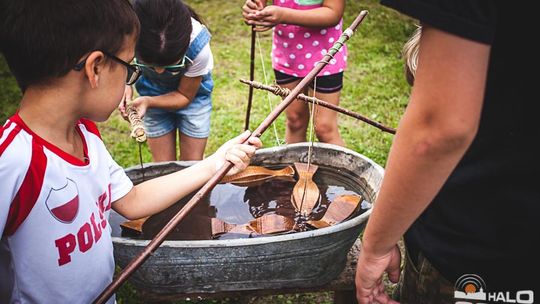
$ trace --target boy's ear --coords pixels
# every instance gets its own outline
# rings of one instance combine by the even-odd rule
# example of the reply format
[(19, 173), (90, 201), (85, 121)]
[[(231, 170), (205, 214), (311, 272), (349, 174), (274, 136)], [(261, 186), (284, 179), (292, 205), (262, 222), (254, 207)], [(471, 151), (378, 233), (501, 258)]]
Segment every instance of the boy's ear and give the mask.
[(84, 69), (86, 75), (89, 81), (92, 88), (97, 88), (99, 83), (99, 77), (102, 71), (104, 66), (105, 56), (101, 51), (93, 51), (87, 58)]

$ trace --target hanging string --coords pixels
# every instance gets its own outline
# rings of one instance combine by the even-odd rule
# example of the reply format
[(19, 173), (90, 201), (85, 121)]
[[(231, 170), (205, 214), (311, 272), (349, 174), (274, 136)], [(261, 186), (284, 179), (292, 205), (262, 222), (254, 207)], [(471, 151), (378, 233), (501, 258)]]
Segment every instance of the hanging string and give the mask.
[[(309, 130), (309, 140), (310, 144), (308, 148), (308, 171), (310, 168), (312, 156), (313, 143), (314, 143), (313, 135), (315, 128), (315, 118), (314, 120), (316, 109), (317, 109), (316, 104), (309, 104), (310, 113)], [(316, 98), (317, 81), (317, 77), (315, 77), (313, 83), (313, 95), (312, 97)]]
[[(311, 163), (313, 145), (314, 141), (313, 138), (313, 134), (316, 124), (314, 117), (318, 109), (317, 105), (318, 105), (316, 96), (317, 88), (317, 77), (315, 77), (313, 81), (313, 93), (312, 97), (315, 102), (310, 105), (310, 128), (309, 126), (310, 133), (309, 138), (310, 144), (308, 148), (308, 170), (309, 170)], [(322, 55), (328, 55), (331, 59), (328, 61), (324, 61), (324, 56), (317, 64), (321, 62), (328, 64), (330, 64), (332, 60), (335, 60), (334, 56), (332, 52), (328, 52)], [(335, 46), (339, 43), (341, 48), (344, 44), (339, 41), (337, 41), (330, 50), (334, 49), (336, 54), (339, 48)]]
[[(310, 112), (310, 116), (308, 130), (309, 128), (309, 134), (308, 138), (310, 143), (308, 147), (307, 162), (307, 168), (308, 172), (310, 171), (311, 161), (312, 158), (313, 142), (314, 144), (313, 135), (315, 127), (315, 120), (314, 118), (317, 108), (315, 103), (311, 104), (312, 103), (308, 104), (308, 108)], [(300, 206), (300, 210), (302, 210), (303, 204), (306, 196), (307, 184), (307, 178), (304, 183), (302, 198)], [(315, 77), (313, 81), (313, 97), (316, 98), (317, 81), (317, 77)]]
[(142, 176), (142, 182), (144, 182), (146, 180), (145, 175), (145, 169), (143, 165), (142, 150), (142, 144), (140, 141), (138, 144), (139, 159), (140, 165)]
[[(268, 78), (265, 67), (264, 60), (262, 52), (262, 48), (260, 42), (260, 36), (258, 32), (257, 33), (257, 39), (256, 39), (260, 57), (261, 61), (261, 64), (264, 78), (265, 84), (268, 84)], [(278, 135), (277, 128), (275, 123), (272, 124), (277, 147), (278, 146), (280, 146), (282, 142), (280, 140)], [(272, 111), (274, 107), (271, 98), (270, 92), (267, 92), (266, 97), (268, 102), (269, 110), (270, 111)]]

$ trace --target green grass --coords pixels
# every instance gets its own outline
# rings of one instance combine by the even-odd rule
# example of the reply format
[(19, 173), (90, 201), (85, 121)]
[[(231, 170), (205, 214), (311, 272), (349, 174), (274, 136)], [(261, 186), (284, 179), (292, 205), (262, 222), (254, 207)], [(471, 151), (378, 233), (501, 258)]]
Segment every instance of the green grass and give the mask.
[(21, 94), (19, 89), (15, 80), (10, 73), (7, 64), (4, 59), (0, 52), (0, 122), (2, 126), (6, 119), (10, 116), (16, 111), (17, 107), (18, 100), (20, 100)]
[[(402, 60), (400, 56), (401, 47), (415, 27), (412, 20), (384, 7), (372, 0), (347, 1), (344, 25), (348, 26), (361, 10), (368, 10), (369, 14), (347, 45), (349, 49), (349, 59), (342, 93), (341, 106), (369, 117), (391, 127), (396, 127), (407, 104), (409, 89), (404, 77)], [(250, 29), (241, 20), (242, 0), (191, 0), (186, 2), (193, 6), (205, 19), (213, 35), (211, 46), (215, 60), (213, 101), (214, 107), (211, 120), (211, 133), (205, 154), (210, 155), (224, 142), (243, 130), (248, 88), (239, 82), (240, 78), (249, 78)], [(393, 136), (362, 122), (340, 115), (340, 130), (348, 148), (363, 154), (384, 167)], [(114, 159), (123, 167), (135, 166), (139, 160), (137, 144), (129, 136), (128, 124), (115, 112), (108, 121), (99, 126), (105, 142)], [(0, 123), (16, 111), (20, 93), (13, 78), (9, 73), (4, 59), (0, 56)], [(278, 303), (331, 303), (331, 293), (269, 297), (254, 299), (249, 303), (255, 304)], [(267, 93), (256, 90), (254, 94), (251, 122), (252, 130), (270, 113)], [(259, 35), (268, 83), (274, 80), (270, 61), (271, 31)], [(135, 291), (126, 284), (118, 293), (118, 303), (141, 303)], [(261, 138), (267, 148), (276, 144), (273, 128), (269, 128)], [(265, 82), (261, 60), (257, 48), (255, 80)], [(283, 140), (285, 118), (283, 114), (274, 122), (279, 139)], [(143, 162), (150, 162), (152, 158), (145, 144), (143, 149)], [(235, 303), (235, 300), (223, 301), (206, 300), (198, 303)], [(270, 100), (274, 107), (281, 100), (273, 95)], [(179, 303), (194, 303), (183, 301)]]
[[(349, 53), (348, 67), (345, 73), (341, 102), (341, 106), (364, 115), (391, 127), (396, 127), (407, 102), (409, 89), (403, 75), (403, 63), (400, 57), (401, 47), (414, 28), (414, 23), (409, 19), (370, 0), (371, 1), (347, 1), (344, 24), (349, 25), (360, 10), (368, 10), (369, 14), (356, 33), (348, 43)], [(244, 123), (248, 88), (239, 82), (239, 78), (249, 78), (249, 69), (250, 31), (241, 19), (240, 8), (243, 0), (229, 0), (225, 6), (222, 1), (187, 0), (203, 16), (213, 34), (211, 45), (215, 60), (214, 78), (215, 88), (213, 95), (214, 110), (211, 121), (211, 133), (208, 143), (206, 154), (211, 154), (224, 142), (242, 131)], [(364, 123), (343, 115), (339, 115), (340, 130), (348, 148), (363, 154), (384, 166), (389, 148), (392, 140), (392, 136)], [(100, 124), (104, 139), (112, 155), (120, 165), (127, 167), (138, 163), (138, 146), (129, 136), (128, 124), (116, 113), (114, 113), (106, 123)], [(0, 123), (6, 120), (16, 109), (20, 94), (13, 79), (9, 74), (5, 61), (0, 56)], [(273, 95), (269, 98), (266, 92), (255, 90), (251, 118), (251, 129), (255, 128), (266, 116), (270, 110), (269, 100), (273, 107), (281, 100)], [(271, 31), (259, 34), (259, 40), (268, 83), (274, 82), (270, 59)], [(262, 137), (265, 146), (272, 146), (277, 143), (273, 127), (268, 129)], [(257, 47), (255, 79), (261, 82), (266, 81)], [(285, 118), (282, 114), (274, 123), (277, 130), (278, 138), (283, 142)], [(152, 160), (146, 144), (143, 148), (143, 159), (146, 163)]]

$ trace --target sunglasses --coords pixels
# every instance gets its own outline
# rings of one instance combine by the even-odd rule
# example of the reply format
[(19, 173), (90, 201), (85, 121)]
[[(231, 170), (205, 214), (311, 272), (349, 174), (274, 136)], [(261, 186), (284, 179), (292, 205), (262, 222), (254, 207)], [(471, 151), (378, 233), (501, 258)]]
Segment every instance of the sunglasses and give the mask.
[[(178, 63), (173, 65), (160, 66), (152, 65), (145, 64), (138, 62), (136, 58), (134, 60), (134, 65), (135, 65), (141, 68), (147, 68), (155, 70), (157, 68), (164, 69), (164, 70), (172, 73), (176, 73), (181, 71), (186, 65), (186, 56), (183, 56), (182, 60)], [(188, 57), (188, 61), (190, 61), (189, 59)]]
[[(117, 62), (125, 66), (127, 70), (126, 86), (127, 85), (131, 85), (135, 83), (139, 78), (142, 75), (141, 70), (138, 66), (134, 64), (130, 64), (115, 56), (105, 51), (100, 51), (108, 57)], [(83, 68), (88, 58), (87, 56), (85, 59), (75, 65), (73, 69), (77, 71), (81, 71)]]

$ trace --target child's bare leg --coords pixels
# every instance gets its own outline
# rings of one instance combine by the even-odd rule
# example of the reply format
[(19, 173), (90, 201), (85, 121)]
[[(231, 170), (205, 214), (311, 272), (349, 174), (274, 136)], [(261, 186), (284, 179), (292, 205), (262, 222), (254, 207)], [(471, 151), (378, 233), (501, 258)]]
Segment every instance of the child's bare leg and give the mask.
[[(342, 138), (341, 138), (337, 121), (338, 117), (337, 118), (338, 112), (319, 106), (317, 106), (316, 114), (315, 119), (315, 132), (320, 142), (329, 143), (341, 146), (345, 146), (345, 143)], [(316, 98), (326, 101), (335, 105), (339, 105), (340, 91), (330, 93), (324, 93), (316, 92)], [(313, 96), (313, 90), (309, 89), (309, 96)]]
[(176, 140), (175, 131), (172, 131), (162, 136), (156, 137), (148, 138), (148, 142), (152, 155), (153, 161), (157, 162), (164, 161), (176, 161)]
[[(305, 102), (298, 100), (294, 100), (286, 109), (286, 114), (287, 118), (286, 127), (286, 142), (289, 143), (306, 142), (306, 133), (308, 125), (309, 119), (309, 113), (308, 108)], [(286, 84), (280, 86), (285, 88), (292, 89), (301, 81), (299, 80)]]
[(204, 151), (207, 143), (207, 138), (197, 138), (191, 137), (180, 132), (179, 134), (180, 148), (180, 160), (202, 160), (204, 155)]

